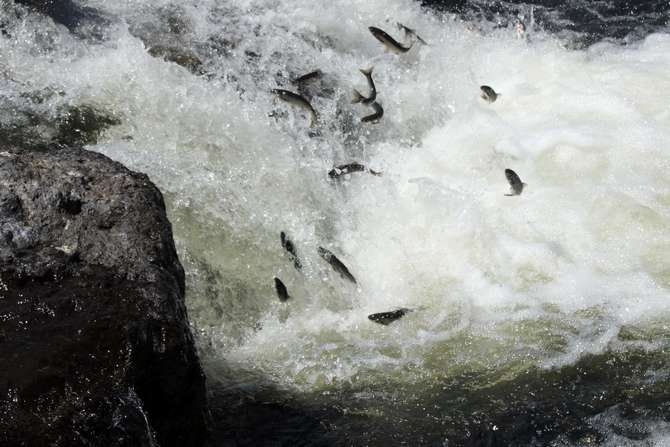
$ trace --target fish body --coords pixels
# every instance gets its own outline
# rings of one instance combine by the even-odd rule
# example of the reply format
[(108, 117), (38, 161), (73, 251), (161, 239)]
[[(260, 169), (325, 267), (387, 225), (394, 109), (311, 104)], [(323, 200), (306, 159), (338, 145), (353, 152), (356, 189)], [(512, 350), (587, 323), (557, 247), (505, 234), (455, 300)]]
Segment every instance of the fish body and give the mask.
[(281, 100), (299, 107), (307, 111), (311, 114), (311, 125), (312, 127), (316, 125), (318, 117), (316, 112), (312, 106), (309, 101), (300, 95), (290, 91), (281, 89), (273, 89), (271, 92), (278, 96)]
[(341, 176), (355, 172), (362, 172), (367, 171), (374, 175), (379, 176), (381, 175), (381, 173), (367, 168), (363, 165), (355, 162), (350, 164), (340, 165), (335, 167), (328, 173), (329, 177), (334, 178), (338, 178)]
[(280, 234), (281, 244), (284, 249), (289, 253), (289, 258), (293, 261), (295, 269), (300, 270), (302, 266), (301, 262), (298, 257), (296, 251), (295, 247), (292, 241), (286, 236), (285, 232), (281, 231)]
[(374, 113), (361, 118), (361, 121), (364, 122), (376, 123), (383, 117), (384, 111), (382, 107), (379, 103), (375, 102), (374, 101), (371, 105), (371, 106), (375, 111)]
[(518, 18), (515, 27), (517, 38), (524, 38), (526, 34), (526, 26), (522, 18)]
[(301, 84), (314, 79), (320, 78), (323, 74), (321, 70), (318, 69), (313, 71), (299, 77), (292, 80), (291, 81), (292, 84)]
[(508, 181), (511, 187), (511, 193), (504, 195), (511, 196), (520, 195), (526, 185), (526, 184), (522, 182), (520, 178), (513, 170), (509, 169), (505, 169), (505, 174)]
[(345, 278), (354, 283), (358, 283), (357, 282), (353, 275), (349, 271), (347, 267), (330, 251), (322, 247), (318, 247), (318, 254), (327, 262), (332, 266), (334, 270), (340, 274), (344, 278)]
[(499, 94), (494, 91), (491, 87), (486, 85), (482, 85), (480, 88), (481, 92), (481, 98), (485, 100), (490, 103), (494, 103), (499, 95)]
[(354, 89), (354, 97), (351, 103), (356, 103), (369, 104), (375, 101), (377, 93), (376, 88), (372, 76), (373, 67), (366, 70), (360, 68), (360, 72), (366, 77), (370, 91), (370, 93), (368, 97), (363, 96), (358, 90)]
[(378, 28), (372, 26), (368, 28), (374, 37), (379, 41), (389, 50), (398, 54), (407, 53), (412, 47), (413, 43), (406, 47), (401, 44), (394, 39), (384, 31)]
[(278, 278), (274, 277), (275, 288), (278, 296), (281, 302), (285, 302), (291, 297), (288, 293), (287, 289), (283, 282)]
[(397, 26), (400, 30), (405, 32), (405, 34), (414, 38), (424, 45), (428, 45), (426, 41), (424, 40), (417, 34), (415, 30), (408, 27), (399, 22), (397, 22)]
[(379, 324), (388, 325), (393, 322), (399, 319), (413, 310), (405, 308), (401, 308), (393, 311), (377, 313), (368, 315), (368, 319)]

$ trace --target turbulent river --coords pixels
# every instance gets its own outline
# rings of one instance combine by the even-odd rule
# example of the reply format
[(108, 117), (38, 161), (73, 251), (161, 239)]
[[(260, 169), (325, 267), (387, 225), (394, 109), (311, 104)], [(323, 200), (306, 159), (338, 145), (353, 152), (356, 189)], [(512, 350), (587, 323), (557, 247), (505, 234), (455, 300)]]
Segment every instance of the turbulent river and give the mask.
[[(148, 175), (163, 191), (187, 278), (187, 305), (209, 381), (214, 437), (211, 445), (670, 446), (670, 40), (667, 2), (618, 9), (619, 2), (564, 1), (537, 5), (477, 1), (427, 6), (407, 0), (308, 1), (300, 0), (164, 0), (88, 1), (53, 19), (4, 0), (0, 2), (0, 136), (52, 144), (59, 131), (78, 119), (74, 140)], [(291, 80), (319, 68), (323, 75), (299, 87), (318, 113), (318, 124), (310, 127), (310, 115), (270, 93), (275, 88), (297, 91)], [(353, 87), (368, 95), (366, 79), (358, 69), (370, 67), (384, 115), (378, 123), (360, 122), (373, 111), (369, 105), (351, 103)], [(404, 54), (388, 53), (367, 29), (377, 26), (404, 44), (414, 40), (396, 26), (400, 21), (424, 39)], [(356, 285), (339, 275), (317, 253), (319, 245), (335, 253), (357, 279)], [(382, 175), (359, 171), (333, 180), (327, 173), (335, 166), (358, 161)], [(371, 322), (367, 315), (402, 308), (414, 310), (387, 326)], [(507, 196), (506, 168), (513, 169), (527, 185), (520, 196)], [(303, 269), (297, 270), (279, 241), (283, 230), (294, 244)], [(282, 303), (277, 297), (272, 277), (281, 278), (292, 298)], [(480, 99), (480, 86), (486, 84), (501, 94), (493, 104)]]

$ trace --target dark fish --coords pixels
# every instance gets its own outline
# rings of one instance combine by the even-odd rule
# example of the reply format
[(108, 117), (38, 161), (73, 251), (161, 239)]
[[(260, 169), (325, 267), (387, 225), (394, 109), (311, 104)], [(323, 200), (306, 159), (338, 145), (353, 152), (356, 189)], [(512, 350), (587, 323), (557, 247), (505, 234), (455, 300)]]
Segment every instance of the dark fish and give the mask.
[(320, 78), (323, 73), (318, 69), (316, 70), (308, 73), (292, 80), (291, 81), (292, 84), (300, 84), (313, 79)]
[(271, 92), (275, 94), (282, 100), (302, 108), (307, 111), (311, 114), (311, 121), (310, 126), (315, 126), (317, 122), (318, 117), (316, 112), (308, 100), (298, 94), (294, 93), (290, 91), (279, 89), (273, 89)]
[(288, 300), (291, 296), (289, 295), (286, 287), (280, 279), (276, 277), (274, 277), (275, 288), (280, 301), (284, 302)]
[(374, 175), (379, 176), (382, 174), (367, 168), (363, 165), (355, 162), (350, 164), (340, 165), (335, 167), (328, 173), (329, 177), (333, 178), (337, 178), (343, 175), (349, 174), (353, 172), (360, 172), (367, 171)]
[(509, 169), (505, 169), (505, 174), (508, 181), (511, 187), (511, 194), (504, 194), (507, 196), (521, 195), (523, 188), (527, 185), (522, 182), (520, 178), (513, 170)]
[(332, 266), (334, 270), (340, 274), (343, 277), (356, 284), (356, 280), (354, 277), (349, 271), (345, 265), (330, 251), (322, 247), (318, 247), (318, 254), (327, 262)]
[(358, 103), (369, 104), (373, 102), (376, 98), (377, 93), (375, 85), (372, 76), (373, 67), (366, 70), (360, 68), (360, 72), (366, 77), (370, 91), (370, 95), (367, 97), (363, 96), (358, 90), (354, 89), (354, 97), (351, 103)]
[(384, 312), (372, 314), (368, 316), (370, 320), (383, 325), (387, 325), (399, 319), (408, 313), (412, 311), (412, 309), (402, 308), (394, 311)]
[(411, 36), (415, 38), (421, 43), (424, 45), (428, 45), (426, 41), (421, 38), (416, 32), (415, 30), (408, 27), (399, 22), (397, 22), (397, 26), (400, 30), (404, 31), (406, 35)]
[(298, 257), (293, 242), (286, 236), (285, 232), (281, 231), (280, 234), (281, 244), (284, 249), (289, 253), (289, 257), (293, 262), (296, 269), (300, 270), (302, 266), (301, 262)]
[(515, 27), (516, 33), (518, 38), (522, 38), (526, 36), (526, 26), (523, 20), (519, 17), (517, 20)]
[(399, 43), (384, 31), (378, 28), (372, 26), (368, 28), (374, 37), (379, 41), (388, 49), (396, 53), (405, 53), (412, 48), (413, 43), (406, 47)]
[(490, 103), (494, 103), (499, 95), (499, 94), (494, 91), (490, 86), (484, 85), (480, 87), (481, 93), (480, 97)]
[(371, 106), (375, 111), (375, 113), (366, 116), (360, 119), (363, 122), (377, 123), (382, 117), (384, 113), (383, 109), (380, 104), (376, 102), (372, 102)]

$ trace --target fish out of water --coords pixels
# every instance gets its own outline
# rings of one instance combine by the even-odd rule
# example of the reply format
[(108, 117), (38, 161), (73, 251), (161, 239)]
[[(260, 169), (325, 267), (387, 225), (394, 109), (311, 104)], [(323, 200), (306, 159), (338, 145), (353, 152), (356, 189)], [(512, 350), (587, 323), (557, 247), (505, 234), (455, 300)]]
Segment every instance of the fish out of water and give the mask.
[(489, 86), (485, 85), (480, 86), (481, 94), (481, 98), (485, 100), (490, 103), (491, 103), (495, 102), (497, 98), (500, 94), (495, 92), (494, 89)]
[(282, 247), (289, 253), (289, 257), (293, 262), (296, 269), (300, 270), (302, 266), (301, 262), (298, 257), (296, 251), (295, 247), (292, 241), (286, 236), (285, 232), (281, 231), (280, 234), (280, 238)]
[(278, 278), (274, 277), (275, 288), (280, 301), (284, 302), (288, 300), (290, 296), (288, 293), (287, 289), (283, 282)]
[(361, 68), (360, 71), (366, 78), (370, 89), (370, 93), (368, 97), (363, 96), (358, 90), (354, 89), (354, 97), (351, 103), (358, 103), (369, 104), (375, 101), (377, 93), (375, 85), (372, 76), (373, 67), (366, 70)]
[(368, 315), (368, 319), (379, 324), (388, 325), (393, 322), (399, 319), (413, 310), (405, 308), (401, 308), (393, 311), (377, 313)]
[(363, 123), (364, 122), (376, 123), (383, 117), (384, 111), (382, 107), (379, 103), (375, 102), (374, 101), (371, 105), (371, 106), (375, 112), (360, 119)]
[(517, 38), (524, 38), (526, 34), (526, 26), (522, 18), (520, 16), (517, 20), (515, 27)]
[(382, 172), (378, 172), (367, 168), (363, 165), (355, 162), (350, 164), (340, 165), (335, 167), (328, 173), (329, 177), (334, 178), (338, 178), (341, 176), (355, 172), (362, 172), (367, 171), (371, 174), (376, 176), (380, 176)]
[(318, 254), (327, 262), (332, 266), (334, 270), (340, 274), (344, 278), (345, 278), (354, 283), (358, 283), (357, 282), (353, 275), (349, 271), (347, 267), (330, 251), (322, 247), (318, 247)]
[(508, 181), (511, 187), (511, 193), (504, 195), (511, 196), (520, 195), (526, 185), (526, 184), (522, 182), (520, 178), (513, 170), (509, 169), (505, 169), (505, 174)]
[(276, 95), (282, 100), (289, 103), (297, 106), (309, 112), (311, 116), (311, 121), (310, 126), (315, 126), (317, 122), (318, 117), (316, 112), (308, 100), (296, 93), (287, 90), (279, 89), (273, 89), (272, 92)]
[(405, 32), (405, 34), (414, 38), (424, 45), (428, 45), (426, 41), (424, 40), (417, 34), (415, 30), (408, 27), (399, 22), (397, 22), (397, 26), (400, 30)]
[(405, 47), (394, 39), (384, 31), (371, 25), (368, 29), (376, 39), (382, 43), (387, 49), (391, 51), (399, 54), (408, 52), (413, 46), (413, 41), (409, 46)]
[(291, 81), (292, 84), (301, 84), (311, 80), (316, 79), (321, 77), (323, 73), (322, 74), (321, 70), (318, 69), (316, 70), (308, 73), (292, 80)]

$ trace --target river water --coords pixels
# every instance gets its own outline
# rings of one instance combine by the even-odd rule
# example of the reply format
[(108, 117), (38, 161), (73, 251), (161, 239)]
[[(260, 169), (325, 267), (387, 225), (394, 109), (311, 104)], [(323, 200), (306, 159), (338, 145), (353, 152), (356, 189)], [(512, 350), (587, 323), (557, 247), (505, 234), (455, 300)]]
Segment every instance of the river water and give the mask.
[[(240, 0), (234, 1), (90, 0), (73, 11), (76, 20), (50, 19), (6, 0), (0, 2), (0, 120), (7, 138), (28, 134), (37, 141), (55, 141), (64, 111), (93, 110), (107, 117), (102, 126), (74, 130), (86, 146), (147, 174), (165, 194), (179, 252), (187, 273), (187, 304), (209, 380), (214, 435), (210, 445), (670, 446), (670, 39), (667, 3), (570, 0), (531, 4), (477, 0), (456, 2), (368, 1)], [(318, 68), (324, 75), (301, 88), (319, 115), (316, 127), (303, 110), (278, 100), (271, 88), (297, 89), (289, 80)], [(395, 25), (398, 21), (414, 29), (426, 41), (399, 55), (385, 50), (366, 28), (375, 25), (402, 42), (411, 42)], [(373, 109), (351, 102), (353, 87), (368, 95), (368, 86), (359, 69), (371, 67), (384, 117), (376, 124), (359, 121)], [(358, 280), (355, 285), (337, 274), (316, 252), (320, 245), (335, 253)], [(327, 173), (333, 166), (356, 161), (383, 175), (361, 172), (331, 180)], [(402, 308), (414, 310), (386, 327), (368, 320), (367, 315)], [(510, 196), (504, 170), (513, 168), (527, 185), (520, 196)], [(298, 271), (280, 244), (280, 230), (292, 239), (303, 266)], [(478, 87), (486, 83), (501, 94), (493, 104), (482, 101)], [(274, 276), (284, 281), (292, 298), (280, 303), (274, 288)], [(525, 33), (517, 32), (517, 20), (525, 22)], [(159, 57), (168, 54), (187, 68)]]

